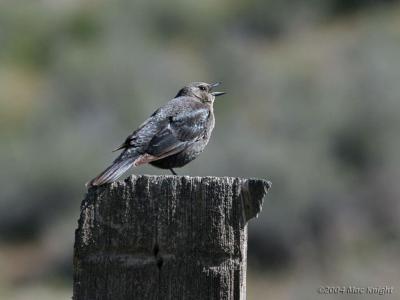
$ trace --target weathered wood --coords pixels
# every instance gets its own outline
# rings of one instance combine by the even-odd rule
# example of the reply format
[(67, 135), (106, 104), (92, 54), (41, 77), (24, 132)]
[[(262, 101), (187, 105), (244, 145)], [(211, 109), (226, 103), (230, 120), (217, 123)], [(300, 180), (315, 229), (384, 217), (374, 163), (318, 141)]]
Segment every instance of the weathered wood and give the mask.
[(74, 284), (73, 299), (78, 300), (113, 299), (161, 299), (245, 299), (246, 286), (247, 222), (260, 212), (264, 197), (271, 184), (265, 180), (232, 178), (171, 176), (133, 176), (122, 182), (90, 189), (82, 203), (79, 226), (76, 231), (74, 255)]

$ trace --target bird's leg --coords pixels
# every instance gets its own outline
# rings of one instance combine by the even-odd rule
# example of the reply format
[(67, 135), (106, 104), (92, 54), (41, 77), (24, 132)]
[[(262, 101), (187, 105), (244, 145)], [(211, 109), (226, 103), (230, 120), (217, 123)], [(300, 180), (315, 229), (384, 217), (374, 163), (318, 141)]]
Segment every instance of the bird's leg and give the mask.
[(177, 174), (173, 169), (173, 168), (168, 169), (171, 171), (173, 175), (177, 175)]

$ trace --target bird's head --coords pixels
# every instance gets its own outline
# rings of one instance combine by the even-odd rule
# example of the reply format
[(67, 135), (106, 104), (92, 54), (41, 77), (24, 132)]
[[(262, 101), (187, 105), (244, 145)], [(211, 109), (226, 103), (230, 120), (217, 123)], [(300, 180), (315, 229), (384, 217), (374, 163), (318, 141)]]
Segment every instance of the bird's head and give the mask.
[(210, 84), (202, 82), (194, 82), (189, 84), (180, 90), (176, 96), (177, 97), (185, 96), (194, 97), (198, 99), (200, 101), (204, 103), (213, 103), (215, 99), (215, 97), (220, 96), (225, 94), (225, 92), (219, 92), (213, 91), (213, 89), (221, 84), (220, 82)]

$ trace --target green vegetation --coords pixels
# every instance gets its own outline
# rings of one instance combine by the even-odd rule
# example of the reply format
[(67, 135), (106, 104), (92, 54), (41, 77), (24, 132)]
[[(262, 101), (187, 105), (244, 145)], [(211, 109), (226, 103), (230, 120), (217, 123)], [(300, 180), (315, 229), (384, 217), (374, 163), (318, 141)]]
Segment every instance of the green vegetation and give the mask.
[[(322, 284), (396, 285), (399, 276), (400, 188), (397, 181), (400, 176), (400, 100), (400, 5), (395, 1), (328, 0), (298, 1), (259, 0), (243, 1), (101, 1), (34, 1), (28, 4), (21, 1), (7, 1), (0, 4), (0, 131), (1, 138), (0, 207), (0, 299), (54, 299), (69, 296), (73, 234), (86, 181), (105, 167), (115, 156), (110, 152), (157, 107), (175, 95), (178, 88), (190, 81), (222, 81), (229, 94), (216, 104), (217, 127), (206, 151), (198, 160), (180, 170), (179, 174), (254, 177), (268, 178), (274, 183), (270, 196), (259, 219), (250, 225), (249, 256), (250, 273), (249, 299), (258, 299), (264, 294), (272, 299), (317, 299), (315, 290)], [(164, 171), (142, 166), (132, 172), (158, 174)]]

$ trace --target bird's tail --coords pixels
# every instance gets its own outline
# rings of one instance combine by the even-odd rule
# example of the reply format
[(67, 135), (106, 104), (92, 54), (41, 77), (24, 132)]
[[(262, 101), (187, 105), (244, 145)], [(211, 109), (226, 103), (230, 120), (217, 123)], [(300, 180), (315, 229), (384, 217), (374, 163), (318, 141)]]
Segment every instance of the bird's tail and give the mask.
[(104, 184), (113, 182), (125, 173), (134, 163), (136, 159), (136, 157), (134, 158), (127, 158), (123, 159), (119, 158), (114, 161), (113, 164), (106, 169), (96, 177), (94, 178), (85, 185), (88, 187), (95, 186), (99, 186)]

